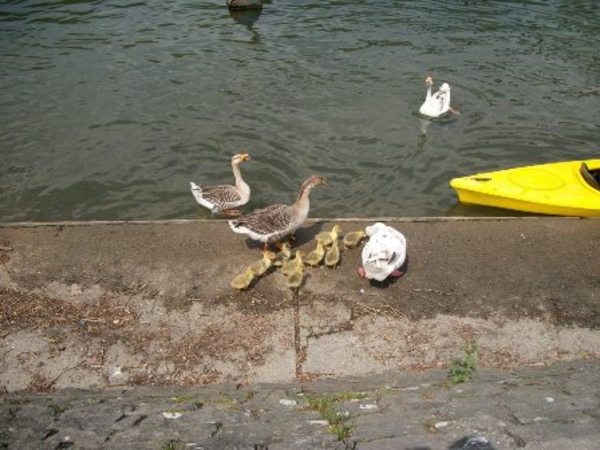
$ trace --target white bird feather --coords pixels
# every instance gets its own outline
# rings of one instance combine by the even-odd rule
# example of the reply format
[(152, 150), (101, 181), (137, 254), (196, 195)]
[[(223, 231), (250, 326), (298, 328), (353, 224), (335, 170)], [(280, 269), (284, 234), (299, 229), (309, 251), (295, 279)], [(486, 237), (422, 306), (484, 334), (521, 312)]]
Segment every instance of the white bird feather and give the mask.
[(380, 222), (378, 222), (373, 225), (366, 227), (365, 233), (369, 238), (362, 251), (362, 261), (365, 277), (369, 279), (374, 279), (378, 281), (383, 281), (393, 272), (401, 267), (404, 263), (406, 259), (407, 244), (404, 235), (395, 229)]
[(451, 111), (450, 101), (451, 99), (451, 89), (448, 83), (443, 83), (440, 87), (438, 91), (432, 94), (432, 88), (433, 82), (431, 77), (426, 78), (427, 91), (426, 98), (419, 111), (422, 115), (432, 118), (437, 118), (442, 116)]

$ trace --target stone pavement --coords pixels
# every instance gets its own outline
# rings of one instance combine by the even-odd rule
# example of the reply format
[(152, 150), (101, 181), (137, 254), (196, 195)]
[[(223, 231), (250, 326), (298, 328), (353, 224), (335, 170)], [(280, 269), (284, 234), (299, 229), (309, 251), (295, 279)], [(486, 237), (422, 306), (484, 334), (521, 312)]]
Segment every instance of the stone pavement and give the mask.
[(0, 449), (142, 449), (171, 450), (177, 449), (302, 450), (325, 449), (394, 450), (460, 449), (598, 450), (600, 441), (600, 363), (596, 361), (580, 361), (506, 371), (486, 370), (476, 373), (471, 381), (456, 385), (449, 384), (444, 371), (431, 371), (424, 373), (397, 373), (353, 379), (281, 384), (217, 385), (203, 387), (129, 388), (100, 391), (67, 390), (45, 394), (14, 393), (5, 395), (0, 406)]
[[(559, 218), (414, 220), (384, 219), (406, 235), (408, 243), (407, 274), (391, 283), (371, 283), (356, 276), (361, 249), (344, 249), (340, 267), (310, 269), (298, 294), (289, 290), (279, 271), (271, 271), (245, 292), (234, 292), (229, 281), (259, 256), (257, 246), (232, 233), (220, 220), (124, 223), (0, 224), (0, 415), (0, 448), (221, 449), (444, 449), (455, 448), (600, 449), (600, 271), (596, 262), (600, 248), (600, 220)], [(451, 386), (447, 372), (454, 359), (463, 357), (465, 343), (477, 342), (476, 370), (472, 381)], [(315, 234), (339, 222), (345, 232), (364, 228), (375, 220), (308, 221), (297, 237), (296, 248), (311, 250)]]

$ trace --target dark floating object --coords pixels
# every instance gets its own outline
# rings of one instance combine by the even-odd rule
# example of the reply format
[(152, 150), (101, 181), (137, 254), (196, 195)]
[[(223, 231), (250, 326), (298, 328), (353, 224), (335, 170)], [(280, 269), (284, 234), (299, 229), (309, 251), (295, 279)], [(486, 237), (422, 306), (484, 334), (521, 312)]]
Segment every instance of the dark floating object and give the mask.
[(239, 11), (240, 10), (257, 10), (262, 9), (263, 4), (263, 0), (226, 0), (228, 8), (231, 10)]
[(262, 13), (262, 9), (239, 9), (229, 8), (229, 12), (234, 21), (247, 27), (251, 29), (254, 24), (259, 18)]

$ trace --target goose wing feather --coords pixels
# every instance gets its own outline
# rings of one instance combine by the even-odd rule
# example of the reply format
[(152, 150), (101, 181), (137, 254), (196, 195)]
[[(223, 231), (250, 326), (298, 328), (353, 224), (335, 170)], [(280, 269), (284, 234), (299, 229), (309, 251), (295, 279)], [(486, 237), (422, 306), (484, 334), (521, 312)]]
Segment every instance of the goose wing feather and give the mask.
[(232, 230), (239, 233), (248, 234), (251, 238), (265, 242), (272, 239), (276, 239), (294, 231), (292, 225), (292, 216), (289, 205), (277, 204), (266, 207), (252, 212), (235, 220), (228, 221)]
[(212, 212), (219, 212), (223, 210), (235, 208), (246, 203), (246, 202), (234, 186), (228, 185), (201, 186), (191, 183), (191, 190), (194, 197), (198, 203), (212, 210)]

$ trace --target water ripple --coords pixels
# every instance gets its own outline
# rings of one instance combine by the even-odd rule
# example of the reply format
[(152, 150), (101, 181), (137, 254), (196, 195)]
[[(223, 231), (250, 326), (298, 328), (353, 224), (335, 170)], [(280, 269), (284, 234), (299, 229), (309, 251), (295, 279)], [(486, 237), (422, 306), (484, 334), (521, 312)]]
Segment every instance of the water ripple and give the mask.
[[(25, 0), (0, 3), (0, 74), (0, 220), (143, 219), (209, 217), (209, 213), (197, 207), (189, 192), (189, 182), (221, 182), (231, 180), (230, 155), (244, 150), (253, 157), (242, 169), (254, 192), (249, 208), (293, 201), (304, 178), (318, 172), (330, 180), (329, 186), (313, 193), (312, 216), (411, 216), (455, 214), (456, 197), (447, 184), (452, 176), (504, 167), (595, 156), (600, 136), (596, 118), (600, 105), (600, 67), (596, 62), (600, 36), (600, 11), (594, 1), (457, 2), (323, 1), (268, 2), (261, 13), (231, 15), (222, 1), (201, 2), (34, 1)], [(417, 111), (425, 95), (424, 76), (431, 72), (437, 85), (445, 80), (453, 86), (453, 103), (461, 115), (432, 121), (419, 118)]]

